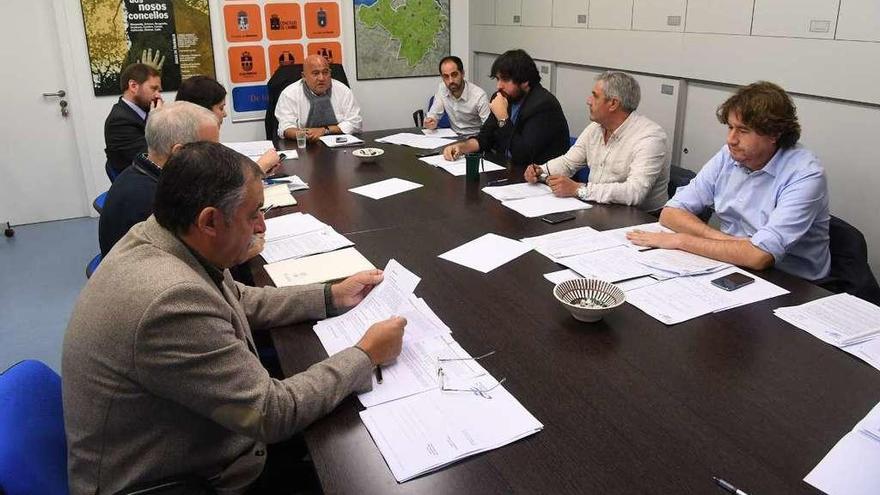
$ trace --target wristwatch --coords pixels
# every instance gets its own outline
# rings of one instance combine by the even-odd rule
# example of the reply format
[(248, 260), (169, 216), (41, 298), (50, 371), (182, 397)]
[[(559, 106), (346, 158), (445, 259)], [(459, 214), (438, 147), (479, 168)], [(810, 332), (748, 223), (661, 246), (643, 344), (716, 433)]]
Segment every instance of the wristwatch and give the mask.
[(331, 130), (330, 130), (329, 126), (324, 126), (325, 134), (327, 135), (332, 134)]
[(499, 128), (504, 128), (507, 123), (507, 119), (501, 119), (497, 121), (497, 123)]
[(584, 201), (588, 201), (588, 188), (587, 184), (583, 184), (578, 188), (576, 193), (579, 200)]

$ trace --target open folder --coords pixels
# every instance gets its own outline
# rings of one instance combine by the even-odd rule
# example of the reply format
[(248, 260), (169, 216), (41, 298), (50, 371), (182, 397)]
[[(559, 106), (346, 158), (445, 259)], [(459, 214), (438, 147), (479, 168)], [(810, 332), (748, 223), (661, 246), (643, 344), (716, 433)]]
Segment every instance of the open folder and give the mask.
[(291, 259), (265, 265), (266, 271), (277, 287), (293, 286), (325, 282), (345, 278), (361, 271), (373, 269), (376, 267), (353, 247), (296, 259)]

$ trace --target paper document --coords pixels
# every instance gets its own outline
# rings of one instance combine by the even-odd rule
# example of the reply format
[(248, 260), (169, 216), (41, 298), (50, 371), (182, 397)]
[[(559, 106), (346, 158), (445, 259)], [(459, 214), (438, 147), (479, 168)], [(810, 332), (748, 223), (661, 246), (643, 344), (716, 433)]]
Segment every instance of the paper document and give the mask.
[(524, 238), (520, 240), (531, 246), (540, 253), (555, 261), (559, 258), (567, 257), (609, 248), (620, 244), (618, 240), (610, 236), (606, 236), (590, 227), (580, 227), (535, 237)]
[(629, 241), (626, 236), (627, 233), (636, 230), (640, 230), (646, 232), (661, 232), (672, 233), (672, 230), (662, 226), (657, 222), (651, 223), (615, 229), (602, 231), (602, 234), (613, 238), (617, 240), (619, 244), (624, 245), (636, 250), (646, 250), (651, 248), (642, 246), (638, 246)]
[(403, 179), (395, 178), (389, 179), (357, 187), (349, 189), (349, 191), (374, 199), (380, 199), (397, 194), (421, 187), (423, 185)]
[[(627, 302), (667, 325), (675, 324), (713, 312), (717, 312), (789, 293), (784, 289), (736, 267), (732, 267), (715, 273), (685, 277), (677, 277), (627, 292)], [(755, 282), (732, 291), (727, 291), (711, 284), (712, 280), (736, 272), (755, 278)]]
[(304, 214), (299, 211), (294, 213), (271, 218), (265, 220), (266, 229), (265, 234), (265, 238), (267, 242), (298, 235), (323, 229), (328, 226), (316, 218), (309, 214)]
[[(446, 161), (441, 154), (435, 156), (420, 158), (421, 161), (445, 170), (455, 176), (462, 176), (466, 175), (466, 161), (464, 157), (454, 161)], [(480, 173), (506, 170), (506, 168), (490, 161), (483, 159), (479, 171)]]
[(296, 199), (292, 196), (291, 192), (286, 184), (273, 185), (265, 186), (263, 191), (264, 197), (263, 205), (267, 206), (282, 207), (296, 205), (297, 203)]
[(552, 195), (552, 190), (546, 184), (540, 183), (531, 184), (527, 182), (501, 186), (488, 186), (483, 188), (482, 191), (500, 201), (512, 200), (539, 196)]
[(854, 344), (872, 339), (880, 333), (880, 307), (846, 293), (841, 293), (815, 300), (798, 306), (777, 308), (774, 312), (778, 317), (808, 332), (828, 343), (838, 346), (844, 346)]
[(486, 273), (530, 251), (531, 247), (523, 243), (490, 233), (439, 255), (440, 258)]
[(566, 281), (582, 278), (582, 276), (570, 269), (564, 269), (562, 270), (556, 271), (544, 274), (543, 277), (555, 285), (557, 285)]
[(300, 177), (296, 175), (292, 175), (292, 176), (267, 179), (270, 183), (275, 184), (286, 184), (288, 188), (291, 192), (300, 190), (304, 190), (309, 189), (308, 184), (303, 181)]
[(472, 455), (506, 445), (541, 430), (544, 426), (533, 416), (501, 385), (491, 391), (491, 400), (471, 393), (449, 392), (434, 390), (373, 407), (361, 412), (361, 417), (397, 481), (403, 482)]
[[(232, 142), (224, 142), (223, 145), (234, 150), (243, 155), (247, 156), (255, 161), (263, 155), (267, 151), (274, 148), (272, 141), (266, 140), (262, 140), (260, 141)], [(286, 151), (283, 153), (290, 153)]]
[(433, 149), (449, 145), (455, 142), (455, 140), (421, 134), (407, 133), (399, 133), (374, 140), (377, 142), (400, 145), (424, 149)]
[(364, 141), (350, 134), (341, 134), (337, 135), (326, 135), (319, 138), (320, 141), (330, 148), (341, 147), (356, 145), (363, 143)]
[(611, 248), (590, 252), (575, 256), (559, 259), (558, 262), (578, 273), (585, 278), (595, 278), (614, 283), (652, 274), (652, 269), (636, 261), (633, 256), (634, 252), (629, 248), (622, 246), (617, 246)]
[(278, 239), (271, 242), (267, 241), (261, 255), (267, 263), (271, 263), (332, 251), (353, 245), (353, 243), (330, 227), (328, 226), (322, 229), (294, 236)]
[(532, 218), (553, 213), (580, 210), (592, 208), (592, 205), (571, 197), (561, 198), (551, 195), (544, 195), (533, 197), (513, 200), (503, 201), (502, 205), (511, 209), (529, 218)]
[(354, 248), (346, 248), (341, 250), (267, 264), (264, 268), (276, 287), (292, 286), (326, 282), (345, 278), (359, 272), (375, 268), (373, 264)]
[(427, 129), (423, 129), (421, 130), (424, 135), (433, 137), (442, 138), (451, 138), (455, 139), (459, 136), (450, 128), (438, 128), (433, 130)]
[(661, 275), (669, 275), (661, 278), (668, 278), (668, 276), (678, 276), (695, 275), (714, 272), (732, 266), (729, 264), (684, 251), (671, 249), (653, 249), (639, 252), (635, 255), (635, 259), (646, 266), (659, 270)]
[(806, 475), (804, 481), (829, 495), (876, 495), (880, 486), (880, 443), (876, 436), (876, 426), (880, 418), (880, 403), (869, 412), (867, 416), (840, 440), (811, 472)]

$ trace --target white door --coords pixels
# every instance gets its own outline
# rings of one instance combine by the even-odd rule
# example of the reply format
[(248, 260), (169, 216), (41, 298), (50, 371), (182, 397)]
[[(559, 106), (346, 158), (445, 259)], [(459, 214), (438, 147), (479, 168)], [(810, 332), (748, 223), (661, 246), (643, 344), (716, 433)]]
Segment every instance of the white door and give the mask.
[[(15, 225), (85, 216), (89, 214), (90, 203), (86, 195), (83, 174), (71, 118), (62, 116), (61, 101), (65, 101), (70, 112), (77, 112), (73, 88), (66, 87), (65, 69), (60, 47), (53, 0), (4, 1), (6, 23), (0, 31), (0, 58), (4, 66), (4, 75), (0, 79), (0, 161), (0, 222), (8, 221)], [(63, 90), (66, 96), (43, 96), (43, 93), (54, 93)]]

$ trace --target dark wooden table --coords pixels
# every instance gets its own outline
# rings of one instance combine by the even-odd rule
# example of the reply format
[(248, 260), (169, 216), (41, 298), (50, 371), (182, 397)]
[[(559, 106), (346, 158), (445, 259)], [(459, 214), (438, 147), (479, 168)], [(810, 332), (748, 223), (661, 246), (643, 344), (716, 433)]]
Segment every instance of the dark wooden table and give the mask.
[[(543, 431), (505, 447), (467, 459), (435, 473), (398, 485), (357, 414), (362, 408), (354, 396), (346, 400), (333, 413), (308, 428), (305, 433), (325, 493), (722, 493), (712, 482), (712, 475), (727, 479), (751, 494), (816, 493), (802, 479), (836, 443), (879, 400), (880, 378), (876, 370), (773, 316), (773, 308), (802, 303), (827, 294), (823, 289), (774, 270), (759, 275), (790, 290), (791, 294), (668, 327), (627, 304), (597, 324), (576, 322), (553, 298), (551, 285), (541, 274), (562, 268), (533, 251), (485, 275), (436, 257), (441, 253), (489, 232), (516, 239), (582, 226), (603, 230), (655, 220), (633, 208), (601, 205), (576, 213), (576, 219), (556, 226), (520, 216), (479, 190), (489, 180), (508, 176), (512, 182), (521, 181), (521, 170), (483, 174), (478, 185), (416, 160), (418, 150), (378, 143), (386, 152), (377, 164), (360, 165), (349, 149), (330, 150), (319, 143), (284, 165), (310, 184), (311, 190), (296, 194), (300, 211), (311, 213), (351, 239), (359, 251), (380, 268), (392, 257), (423, 279), (416, 291), (452, 330), (454, 338), (473, 355), (497, 349), (498, 353), (483, 364), (495, 377), (508, 377), (505, 386), (545, 427)], [(272, 331), (286, 376), (296, 373), (327, 356), (309, 324)], [(348, 192), (349, 188), (395, 176), (424, 184), (421, 188), (377, 201)], [(257, 262), (254, 276), (260, 284), (271, 283)], [(366, 133), (366, 141), (398, 131)]]

